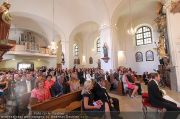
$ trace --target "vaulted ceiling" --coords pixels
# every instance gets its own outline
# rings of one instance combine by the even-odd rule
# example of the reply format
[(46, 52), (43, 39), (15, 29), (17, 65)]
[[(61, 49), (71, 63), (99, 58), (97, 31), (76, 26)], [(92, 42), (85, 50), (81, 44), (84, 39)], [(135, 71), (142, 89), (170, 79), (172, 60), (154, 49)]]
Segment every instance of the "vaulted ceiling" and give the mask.
[[(128, 14), (128, 1), (126, 0), (54, 0), (55, 4), (55, 11), (54, 15), (55, 23), (55, 30), (59, 38), (60, 36), (62, 41), (63, 40), (69, 40), (70, 34), (82, 24), (88, 22), (93, 22), (99, 25), (100, 26), (105, 24), (109, 24), (111, 23), (113, 18), (117, 19), (118, 17), (123, 15)], [(52, 25), (53, 17), (53, 0), (9, 0), (9, 1), (12, 5), (10, 9), (10, 11), (13, 17), (12, 26), (13, 27), (28, 29), (38, 33), (45, 36), (49, 39), (53, 38), (52, 37), (53, 29)], [(151, 6), (149, 4), (153, 1), (158, 1), (156, 0), (131, 0), (136, 3), (133, 9), (137, 13), (140, 11), (144, 11), (141, 9), (145, 9), (146, 11), (150, 11)], [(4, 0), (0, 0), (1, 4)], [(146, 7), (146, 5), (149, 5), (149, 7)]]

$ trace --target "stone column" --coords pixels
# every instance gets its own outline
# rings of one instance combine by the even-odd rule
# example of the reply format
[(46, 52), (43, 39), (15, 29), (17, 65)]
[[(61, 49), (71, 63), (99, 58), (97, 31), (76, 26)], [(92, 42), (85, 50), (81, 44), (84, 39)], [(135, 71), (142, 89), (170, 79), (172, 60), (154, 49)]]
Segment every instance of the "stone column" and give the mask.
[(62, 56), (62, 46), (61, 41), (58, 41), (57, 46), (58, 46), (56, 54), (57, 56), (57, 68), (62, 68), (62, 63), (61, 65), (62, 58), (61, 54)]
[(71, 58), (69, 57), (73, 57), (69, 55), (70, 53), (70, 48), (69, 43), (71, 42), (63, 40), (61, 44), (62, 44), (62, 51), (64, 54), (64, 56), (65, 64), (61, 67), (66, 68), (70, 68), (70, 60)]
[[(113, 64), (114, 66), (113, 60), (114, 62), (114, 56), (113, 58), (114, 54), (114, 51), (112, 47), (112, 28), (109, 26), (104, 26), (100, 28), (100, 34), (101, 46), (102, 49), (105, 43), (106, 43), (108, 48), (108, 55), (109, 59), (107, 63), (102, 60), (104, 59), (101, 59), (101, 68), (105, 71), (109, 71), (109, 70), (114, 68)], [(102, 50), (101, 54), (101, 58), (104, 58), (104, 54), (103, 49)]]
[(167, 13), (167, 21), (168, 31), (169, 41), (171, 62), (172, 66), (171, 67), (171, 78), (170, 76), (171, 84), (171, 88), (174, 90), (178, 90), (176, 91), (180, 92), (180, 25), (179, 23), (180, 19), (180, 15), (179, 13), (173, 14), (170, 12), (169, 8), (166, 13)]

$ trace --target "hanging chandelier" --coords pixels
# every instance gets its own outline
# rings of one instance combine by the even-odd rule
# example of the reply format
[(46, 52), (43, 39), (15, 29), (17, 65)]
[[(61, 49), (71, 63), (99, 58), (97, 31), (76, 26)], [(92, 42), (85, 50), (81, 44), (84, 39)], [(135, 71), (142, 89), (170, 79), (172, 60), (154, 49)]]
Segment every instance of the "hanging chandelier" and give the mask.
[(132, 18), (132, 11), (131, 4), (131, 0), (129, 0), (129, 19), (130, 27), (127, 31), (128, 34), (130, 35), (134, 35), (135, 33), (135, 28), (134, 30), (133, 25), (132, 21), (133, 23)]
[(54, 0), (53, 1), (53, 19), (52, 20), (53, 24), (52, 37), (52, 41), (50, 45), (48, 47), (51, 51), (51, 52), (53, 55), (56, 54), (57, 49), (58, 47), (56, 42), (54, 41), (55, 37), (55, 33), (54, 29), (55, 31), (54, 26), (54, 10), (55, 12), (54, 8), (55, 10), (54, 5)]
[(55, 41), (52, 41), (50, 45), (47, 47), (51, 50), (52, 54), (56, 54), (56, 51), (58, 47)]
[(131, 25), (130, 29), (127, 30), (127, 33), (130, 35), (134, 35), (135, 34), (135, 30)]

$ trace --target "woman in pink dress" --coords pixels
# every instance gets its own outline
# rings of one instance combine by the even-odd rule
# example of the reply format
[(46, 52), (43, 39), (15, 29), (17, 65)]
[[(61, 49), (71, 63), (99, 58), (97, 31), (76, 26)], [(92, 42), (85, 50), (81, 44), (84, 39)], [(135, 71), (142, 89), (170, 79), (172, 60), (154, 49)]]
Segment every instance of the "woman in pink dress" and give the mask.
[(129, 82), (128, 78), (127, 77), (128, 72), (127, 71), (123, 72), (125, 73), (125, 78), (128, 89), (132, 89), (133, 91), (131, 95), (131, 98), (135, 97), (136, 92), (137, 94), (138, 86), (135, 85), (137, 84)]
[(35, 99), (33, 98), (37, 99), (38, 102), (42, 102), (51, 98), (51, 95), (49, 90), (45, 88), (44, 87), (44, 83), (41, 79), (40, 81), (37, 81), (36, 84), (36, 88), (33, 89), (31, 93), (31, 98), (32, 98)]
[(54, 85), (55, 81), (52, 79), (52, 75), (47, 75), (46, 81), (44, 83), (44, 87), (49, 90), (50, 90), (50, 88)]

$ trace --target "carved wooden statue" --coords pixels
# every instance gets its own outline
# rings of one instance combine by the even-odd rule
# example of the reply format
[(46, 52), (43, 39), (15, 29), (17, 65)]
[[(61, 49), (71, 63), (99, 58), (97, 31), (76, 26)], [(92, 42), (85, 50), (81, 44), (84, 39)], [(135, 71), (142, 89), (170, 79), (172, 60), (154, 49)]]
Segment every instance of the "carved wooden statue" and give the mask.
[(10, 4), (8, 2), (4, 2), (0, 7), (0, 18), (1, 16), (0, 21), (0, 40), (7, 40), (8, 39), (9, 31), (10, 27), (11, 17), (9, 13)]

